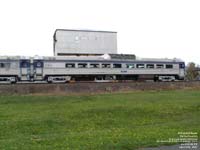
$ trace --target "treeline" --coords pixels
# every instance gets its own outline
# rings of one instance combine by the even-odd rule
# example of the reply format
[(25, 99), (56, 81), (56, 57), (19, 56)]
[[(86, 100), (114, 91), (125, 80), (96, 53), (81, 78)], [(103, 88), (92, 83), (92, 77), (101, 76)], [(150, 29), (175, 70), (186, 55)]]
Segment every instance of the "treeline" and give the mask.
[(187, 64), (186, 69), (186, 80), (200, 80), (200, 67), (193, 62), (191, 62)]

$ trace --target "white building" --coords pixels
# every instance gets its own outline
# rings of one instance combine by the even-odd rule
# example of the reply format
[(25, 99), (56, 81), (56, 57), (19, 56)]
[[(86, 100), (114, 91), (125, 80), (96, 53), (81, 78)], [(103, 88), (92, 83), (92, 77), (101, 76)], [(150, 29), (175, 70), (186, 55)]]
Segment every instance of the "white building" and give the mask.
[(57, 29), (54, 34), (54, 56), (76, 55), (101, 55), (106, 53), (109, 54), (117, 54), (117, 32), (107, 31), (103, 31), (83, 30), (77, 30), (61, 29)]

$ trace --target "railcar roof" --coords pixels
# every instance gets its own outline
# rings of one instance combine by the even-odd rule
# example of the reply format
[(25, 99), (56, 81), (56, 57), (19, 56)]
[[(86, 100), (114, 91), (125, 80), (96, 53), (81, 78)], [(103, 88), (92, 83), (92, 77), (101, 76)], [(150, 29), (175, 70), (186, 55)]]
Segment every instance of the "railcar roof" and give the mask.
[(175, 59), (161, 58), (138, 58), (134, 59), (114, 58), (109, 57), (95, 56), (49, 56), (51, 57), (45, 56), (37, 56), (33, 57), (25, 56), (0, 56), (0, 60), (15, 60), (24, 59), (47, 60), (56, 60), (60, 61), (64, 60), (81, 61), (81, 60), (85, 61), (89, 60), (87, 61), (124, 61), (141, 62), (185, 62), (180, 59), (174, 58)]

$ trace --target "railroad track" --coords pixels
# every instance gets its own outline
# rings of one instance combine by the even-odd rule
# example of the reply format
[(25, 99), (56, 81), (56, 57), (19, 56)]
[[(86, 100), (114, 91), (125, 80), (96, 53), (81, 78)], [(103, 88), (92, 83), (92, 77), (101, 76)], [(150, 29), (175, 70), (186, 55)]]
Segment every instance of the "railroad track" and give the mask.
[(103, 82), (102, 80), (102, 82), (88, 81), (76, 81), (64, 83), (62, 82), (53, 83), (49, 83), (45, 81), (28, 82), (18, 82), (14, 84), (12, 84), (8, 82), (1, 82), (0, 85), (24, 85), (22, 84), (27, 85), (27, 84), (30, 85), (34, 85), (38, 84), (37, 85), (41, 84), (42, 85), (47, 84), (51, 85), (64, 84), (77, 84), (77, 83), (79, 84), (84, 83), (82, 84), (86, 83), (97, 84), (114, 83), (112, 84), (121, 83), (150, 83), (154, 84), (159, 83), (175, 83), (173, 84), (180, 83), (187, 83), (200, 82), (200, 80), (196, 81), (168, 81), (162, 82), (146, 81), (107, 81)]

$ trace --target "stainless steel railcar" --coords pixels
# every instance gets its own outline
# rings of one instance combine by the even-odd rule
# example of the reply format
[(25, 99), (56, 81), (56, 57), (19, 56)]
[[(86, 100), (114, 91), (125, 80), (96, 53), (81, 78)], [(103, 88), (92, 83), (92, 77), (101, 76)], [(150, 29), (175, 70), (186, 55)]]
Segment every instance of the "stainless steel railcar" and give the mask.
[(48, 57), (34, 58), (14, 57), (0, 58), (0, 81), (8, 81), (14, 83), (18, 81), (37, 81), (58, 82), (77, 81), (81, 80), (102, 81), (111, 80), (109, 81), (122, 80), (143, 80), (166, 81), (183, 80), (185, 76), (185, 62), (175, 59), (143, 59), (139, 60), (123, 59), (114, 59), (99, 57), (90, 57), (82, 56), (80, 57)]

